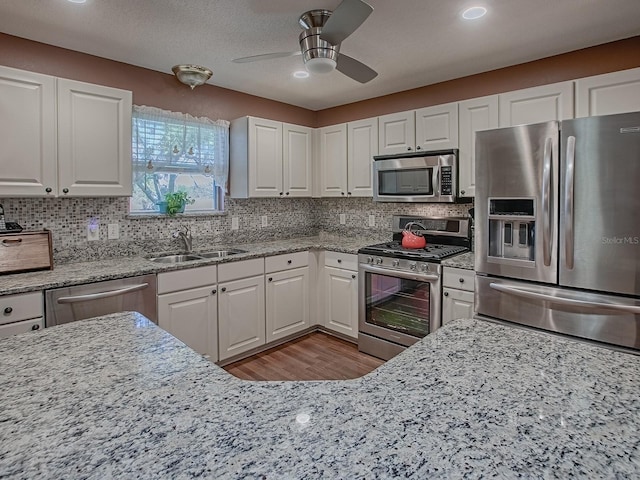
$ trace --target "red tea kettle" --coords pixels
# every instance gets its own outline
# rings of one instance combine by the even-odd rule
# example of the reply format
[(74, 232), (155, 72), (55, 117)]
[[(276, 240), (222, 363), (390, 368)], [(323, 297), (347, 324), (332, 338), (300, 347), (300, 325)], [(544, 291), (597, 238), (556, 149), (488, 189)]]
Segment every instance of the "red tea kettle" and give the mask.
[(426, 231), (426, 227), (416, 222), (410, 222), (405, 225), (404, 231), (403, 229), (402, 234), (403, 235), (402, 242), (402, 247), (410, 249), (418, 249), (426, 247), (426, 239), (420, 234), (416, 234), (411, 231), (411, 227), (417, 226)]

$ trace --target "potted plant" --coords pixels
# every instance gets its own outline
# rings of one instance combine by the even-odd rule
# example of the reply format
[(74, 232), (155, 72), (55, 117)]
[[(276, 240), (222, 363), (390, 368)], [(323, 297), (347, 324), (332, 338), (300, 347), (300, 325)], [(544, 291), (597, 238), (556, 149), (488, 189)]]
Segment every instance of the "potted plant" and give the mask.
[(178, 213), (183, 213), (185, 208), (186, 203), (192, 204), (196, 201), (190, 198), (186, 191), (181, 190), (176, 192), (166, 194), (164, 202), (159, 202), (159, 209), (161, 213), (165, 213), (170, 216), (174, 216)]

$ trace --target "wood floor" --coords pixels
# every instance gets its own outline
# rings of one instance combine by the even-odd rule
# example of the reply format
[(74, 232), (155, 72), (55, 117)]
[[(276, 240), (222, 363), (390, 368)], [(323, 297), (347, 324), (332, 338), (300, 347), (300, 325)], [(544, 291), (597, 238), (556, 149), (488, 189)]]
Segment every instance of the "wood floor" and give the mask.
[(250, 380), (341, 380), (357, 378), (373, 370), (385, 361), (357, 351), (357, 346), (322, 332), (314, 332), (298, 339), (223, 367), (226, 371), (241, 379)]

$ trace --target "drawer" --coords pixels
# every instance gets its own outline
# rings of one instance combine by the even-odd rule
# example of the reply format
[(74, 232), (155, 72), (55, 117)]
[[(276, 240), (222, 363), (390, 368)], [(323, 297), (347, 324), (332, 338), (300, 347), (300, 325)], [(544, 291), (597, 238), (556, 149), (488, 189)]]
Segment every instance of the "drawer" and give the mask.
[(358, 271), (358, 264), (357, 255), (351, 254), (342, 253), (330, 251), (325, 251), (325, 266), (350, 270), (354, 271)]
[(44, 317), (40, 317), (34, 319), (21, 321), (13, 323), (8, 324), (0, 325), (0, 338), (5, 338), (14, 335), (27, 332), (38, 331), (44, 328)]
[(31, 319), (44, 316), (43, 301), (43, 296), (42, 292), (35, 292), (23, 294), (0, 296), (0, 325)]
[(217, 283), (217, 265), (208, 266), (175, 271), (158, 274), (157, 283), (157, 293), (160, 294), (207, 286)]
[(264, 258), (258, 258), (247, 260), (227, 263), (218, 265), (218, 281), (222, 282), (254, 276), (264, 274), (264, 264), (265, 266)]
[(306, 252), (296, 252), (296, 253), (273, 256), (265, 258), (265, 272), (270, 273), (289, 269), (305, 267), (309, 265), (309, 252), (305, 251)]
[(475, 272), (471, 270), (461, 269), (449, 267), (445, 267), (443, 270), (443, 286), (446, 287), (473, 292), (474, 290)]

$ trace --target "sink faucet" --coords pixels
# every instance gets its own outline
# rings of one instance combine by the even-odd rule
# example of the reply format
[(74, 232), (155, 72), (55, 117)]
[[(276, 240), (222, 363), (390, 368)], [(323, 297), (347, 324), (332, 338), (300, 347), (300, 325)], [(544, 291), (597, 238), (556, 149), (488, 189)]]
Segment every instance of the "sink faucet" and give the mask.
[(190, 229), (188, 225), (183, 225), (180, 229), (173, 233), (173, 238), (179, 238), (182, 242), (184, 246), (185, 251), (188, 253), (192, 251), (192, 247), (193, 241)]

